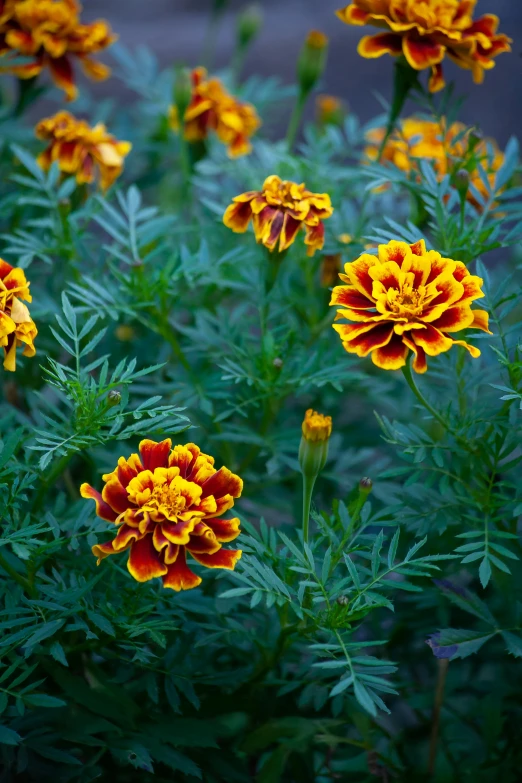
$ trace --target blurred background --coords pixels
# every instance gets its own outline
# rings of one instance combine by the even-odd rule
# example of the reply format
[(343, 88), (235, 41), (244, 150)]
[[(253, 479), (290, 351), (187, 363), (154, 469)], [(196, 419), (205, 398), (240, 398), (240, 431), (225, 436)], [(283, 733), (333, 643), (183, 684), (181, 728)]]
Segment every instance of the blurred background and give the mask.
[[(376, 97), (377, 91), (390, 100), (392, 79), (391, 58), (385, 57), (375, 60), (362, 60), (357, 53), (357, 41), (369, 30), (346, 26), (335, 17), (335, 10), (343, 5), (343, 0), (261, 0), (258, 4), (264, 12), (264, 25), (261, 33), (249, 52), (243, 76), (254, 73), (264, 76), (278, 75), (284, 82), (291, 83), (294, 79), (296, 58), (304, 38), (311, 29), (319, 29), (328, 35), (330, 40), (329, 60), (321, 91), (342, 97), (362, 120), (366, 121), (383, 111)], [(124, 45), (131, 49), (143, 43), (154, 52), (164, 67), (175, 62), (193, 66), (201, 63), (214, 0), (89, 0), (84, 3), (84, 20), (89, 21), (99, 16), (108, 19)], [(522, 2), (518, 0), (478, 0), (476, 15), (495, 12), (501, 19), (500, 30), (514, 39), (513, 53), (499, 56), (496, 67), (486, 75), (485, 86), (474, 86), (469, 73), (448, 62), (446, 72), (448, 81), (455, 79), (458, 94), (468, 94), (460, 117), (468, 124), (478, 124), (487, 135), (494, 136), (502, 146), (512, 134), (520, 135), (522, 119), (521, 88), (522, 62)], [(244, 0), (228, 0), (215, 39), (214, 67), (218, 69), (228, 65), (234, 48), (235, 34), (235, 18), (238, 11), (251, 3)], [(100, 95), (114, 95), (116, 81), (111, 80), (98, 88)]]

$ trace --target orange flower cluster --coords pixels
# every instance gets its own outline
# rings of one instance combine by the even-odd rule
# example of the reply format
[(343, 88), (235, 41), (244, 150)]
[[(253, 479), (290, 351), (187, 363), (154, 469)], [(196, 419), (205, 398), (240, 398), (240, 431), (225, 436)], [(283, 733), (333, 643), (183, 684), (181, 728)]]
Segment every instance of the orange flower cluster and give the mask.
[(75, 58), (79, 60), (86, 75), (95, 80), (104, 80), (110, 75), (110, 69), (90, 57), (111, 45), (116, 39), (107, 23), (101, 19), (87, 25), (80, 22), (81, 5), (75, 0), (3, 0), (0, 4), (0, 55), (10, 52), (17, 56), (30, 57), (33, 61), (23, 66), (1, 66), (22, 79), (35, 77), (48, 67), (55, 84), (66, 92), (67, 101), (77, 98), (77, 90), (72, 62)]
[(60, 169), (64, 174), (75, 175), (78, 184), (93, 182), (98, 171), (101, 189), (106, 190), (119, 177), (123, 169), (124, 159), (131, 149), (131, 143), (124, 141), (119, 141), (107, 132), (105, 125), (100, 123), (91, 128), (85, 120), (79, 120), (66, 111), (61, 111), (52, 117), (42, 120), (35, 128), (36, 136), (40, 139), (49, 141), (48, 147), (38, 158), (38, 162), (44, 170), (48, 170), (53, 162), (57, 161)]
[(22, 269), (13, 267), (0, 258), (0, 343), (4, 351), (4, 369), (14, 372), (16, 368), (16, 348), (25, 345), (23, 355), (30, 357), (35, 356), (34, 340), (37, 335), (37, 329), (31, 318), (27, 307), (22, 301), (32, 302), (32, 298), (29, 291), (29, 284)]
[(436, 92), (445, 86), (442, 64), (446, 54), (460, 67), (471, 71), (475, 82), (480, 84), (484, 78), (484, 72), (494, 67), (494, 58), (500, 53), (510, 51), (511, 39), (502, 34), (497, 34), (499, 19), (496, 15), (486, 14), (474, 21), (473, 16), (477, 0), (355, 0), (336, 13), (345, 24), (361, 26), (373, 25), (384, 30), (378, 34), (362, 37), (358, 47), (359, 54), (366, 58), (376, 58), (386, 54), (396, 56), (403, 55), (411, 67), (418, 71), (431, 69), (429, 88), (431, 92)]
[[(190, 143), (206, 139), (210, 131), (215, 132), (220, 141), (228, 147), (228, 155), (233, 158), (249, 154), (252, 148), (249, 138), (257, 131), (261, 123), (254, 106), (240, 101), (227, 92), (220, 80), (216, 78), (207, 78), (206, 68), (198, 67), (192, 73), (192, 96), (184, 116), (184, 136)], [(173, 130), (179, 131), (179, 119), (177, 107), (173, 105), (170, 110), (170, 123)]]
[(378, 255), (363, 254), (356, 260), (345, 265), (345, 274), (339, 275), (347, 284), (334, 288), (330, 304), (342, 307), (337, 311), (336, 320), (343, 319), (353, 323), (333, 326), (340, 336), (346, 351), (364, 357), (371, 353), (373, 363), (382, 369), (395, 370), (405, 366), (410, 349), (414, 354), (413, 368), (418, 374), (427, 371), (426, 355), (435, 356), (449, 350), (456, 344), (465, 347), (475, 359), (481, 351), (462, 340), (455, 340), (451, 335), (467, 328), (476, 328), (488, 333), (488, 314), (483, 310), (471, 310), (472, 301), (484, 296), (481, 288), (484, 280), (471, 274), (463, 263), (442, 257), (440, 253), (426, 250), (424, 240), (411, 245), (396, 241), (378, 247)]
[(101, 494), (88, 484), (81, 484), (81, 496), (95, 500), (97, 516), (118, 526), (117, 536), (111, 541), (93, 546), (93, 554), (98, 557), (98, 563), (107, 556), (130, 550), (127, 568), (139, 583), (161, 576), (164, 586), (178, 591), (196, 588), (202, 581), (186, 564), (187, 551), (201, 565), (211, 568), (234, 569), (242, 551), (222, 549), (222, 544), (234, 540), (240, 533), (238, 518), (222, 519), (222, 515), (234, 505), (234, 498), (241, 496), (243, 481), (225, 467), (215, 470), (213, 457), (205, 454), (193, 443), (172, 447), (172, 441), (167, 439), (159, 443), (144, 439), (139, 446), (139, 454), (132, 454), (128, 460), (121, 456), (116, 470), (103, 476), (105, 484)]
[[(488, 195), (486, 186), (478, 170), (479, 163), (486, 173), (490, 186), (494, 186), (496, 173), (504, 163), (504, 156), (493, 139), (478, 140), (470, 129), (466, 134), (466, 127), (461, 123), (456, 122), (447, 127), (444, 119), (442, 123), (412, 117), (402, 121), (399, 127), (388, 140), (382, 153), (381, 162), (388, 162), (408, 173), (418, 171), (418, 159), (426, 159), (432, 162), (441, 181), (447, 174), (454, 175), (460, 170), (466, 170), (470, 177), (470, 182), (486, 199)], [(369, 160), (376, 160), (385, 134), (385, 128), (377, 128), (369, 131), (367, 135), (368, 145), (365, 152)], [(468, 188), (467, 199), (478, 208), (478, 202)]]
[(329, 195), (312, 193), (306, 189), (305, 185), (282, 180), (276, 175), (271, 175), (265, 181), (261, 191), (250, 191), (235, 197), (225, 212), (223, 220), (225, 225), (237, 233), (245, 233), (252, 219), (256, 240), (272, 252), (277, 246), (280, 253), (286, 251), (293, 243), (301, 227), (306, 230), (305, 243), (308, 247), (308, 255), (312, 256), (324, 246), (324, 225), (322, 221), (332, 215), (333, 211)]

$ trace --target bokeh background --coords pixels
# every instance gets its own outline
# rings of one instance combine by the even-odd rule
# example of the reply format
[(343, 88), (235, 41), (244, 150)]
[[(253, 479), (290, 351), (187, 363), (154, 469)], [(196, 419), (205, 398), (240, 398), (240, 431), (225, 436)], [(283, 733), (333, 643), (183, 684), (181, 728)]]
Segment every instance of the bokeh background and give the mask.
[[(255, 72), (263, 76), (278, 75), (287, 82), (293, 81), (297, 56), (304, 37), (312, 29), (323, 30), (330, 38), (329, 60), (321, 90), (344, 98), (355, 112), (364, 122), (382, 111), (376, 96), (377, 91), (389, 99), (391, 94), (392, 71), (390, 58), (384, 57), (377, 60), (363, 60), (356, 54), (357, 41), (367, 30), (343, 25), (333, 13), (343, 4), (343, 0), (262, 0), (258, 3), (264, 12), (264, 28), (247, 57), (245, 75)], [(126, 47), (134, 48), (140, 44), (146, 44), (165, 66), (175, 62), (192, 66), (200, 64), (213, 0), (85, 0), (84, 18), (89, 21), (99, 16), (108, 19)], [(456, 81), (457, 92), (468, 96), (460, 117), (469, 124), (478, 124), (487, 135), (493, 136), (503, 145), (512, 134), (520, 135), (522, 116), (521, 90), (522, 62), (522, 0), (478, 0), (477, 13), (495, 13), (501, 18), (501, 30), (514, 38), (513, 53), (499, 56), (495, 69), (487, 73), (484, 87), (474, 86), (469, 72), (462, 71), (451, 63), (446, 67), (447, 77)], [(240, 0), (229, 0), (217, 33), (214, 62), (217, 69), (229, 63), (235, 40), (235, 17), (238, 10), (251, 3)], [(99, 88), (102, 95), (113, 94), (119, 88), (113, 80)]]

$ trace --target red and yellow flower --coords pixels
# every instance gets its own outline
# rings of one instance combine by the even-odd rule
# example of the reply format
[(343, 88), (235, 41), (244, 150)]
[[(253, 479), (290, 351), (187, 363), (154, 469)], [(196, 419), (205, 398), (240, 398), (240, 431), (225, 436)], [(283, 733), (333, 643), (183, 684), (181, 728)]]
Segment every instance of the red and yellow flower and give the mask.
[(307, 190), (304, 185), (282, 180), (276, 175), (271, 175), (265, 181), (261, 191), (250, 191), (235, 197), (222, 218), (225, 225), (237, 233), (244, 233), (252, 220), (255, 237), (258, 243), (262, 244), (271, 252), (278, 248), (280, 253), (288, 249), (293, 243), (300, 229), (305, 229), (305, 243), (308, 247), (308, 255), (313, 256), (316, 250), (322, 249), (324, 245), (324, 227), (323, 220), (328, 218), (334, 213), (329, 194), (317, 194)]
[(16, 368), (16, 348), (25, 345), (23, 355), (30, 357), (35, 356), (34, 340), (37, 335), (37, 330), (24, 301), (31, 302), (32, 298), (29, 291), (29, 284), (22, 269), (13, 267), (0, 258), (0, 344), (4, 352), (4, 369), (14, 372)]
[[(261, 123), (254, 106), (248, 103), (240, 101), (230, 94), (218, 78), (207, 78), (206, 68), (198, 67), (192, 73), (192, 95), (184, 116), (184, 135), (187, 141), (194, 142), (205, 140), (210, 132), (214, 132), (222, 143), (227, 146), (229, 156), (233, 158), (249, 154), (252, 148), (250, 139), (259, 128)], [(177, 133), (180, 124), (177, 107), (172, 105), (169, 116), (171, 126)]]
[[(476, 140), (472, 129), (466, 130), (466, 126), (458, 122), (453, 122), (448, 128), (444, 117), (441, 123), (413, 117), (402, 120), (399, 127), (390, 137), (386, 143), (380, 159), (382, 163), (390, 163), (407, 173), (417, 173), (419, 169), (418, 163), (420, 159), (429, 160), (433, 165), (440, 181), (448, 174), (453, 175), (462, 170), (467, 171), (470, 177), (470, 183), (486, 199), (490, 196), (478, 168), (480, 164), (485, 173), (491, 187), (494, 187), (496, 174), (504, 162), (504, 156), (493, 139)], [(367, 134), (368, 144), (364, 152), (369, 160), (377, 160), (386, 131), (384, 127), (371, 129)], [(477, 207), (480, 205), (469, 188), (466, 198)]]
[(110, 69), (91, 57), (112, 44), (116, 39), (107, 23), (101, 19), (89, 24), (82, 24), (80, 20), (81, 6), (76, 0), (0, 0), (0, 55), (9, 53), (31, 58), (31, 62), (21, 66), (2, 65), (2, 70), (6, 70), (23, 79), (35, 77), (48, 67), (55, 84), (65, 91), (67, 100), (75, 100), (78, 92), (75, 82), (73, 60), (78, 59), (86, 75), (95, 80), (105, 80), (110, 74)]
[(375, 365), (386, 370), (396, 370), (405, 366), (410, 350), (414, 355), (413, 369), (420, 374), (427, 370), (426, 356), (435, 356), (449, 350), (455, 345), (464, 346), (474, 358), (480, 356), (480, 350), (462, 340), (455, 340), (452, 335), (464, 329), (475, 328), (489, 333), (487, 311), (473, 310), (471, 306), (475, 300), (484, 296), (481, 288), (484, 280), (471, 274), (462, 262), (443, 257), (437, 251), (427, 251), (423, 239), (412, 245), (396, 241), (379, 246), (377, 255), (363, 254), (356, 260), (345, 265), (345, 274), (339, 275), (347, 284), (334, 288), (330, 304), (342, 308), (337, 310), (336, 320), (342, 319), (352, 323), (334, 325), (346, 351), (364, 357), (370, 354)]
[(120, 457), (116, 470), (103, 476), (105, 485), (101, 493), (85, 482), (80, 489), (82, 497), (95, 500), (97, 516), (118, 526), (117, 536), (111, 541), (93, 546), (93, 554), (98, 557), (98, 564), (107, 556), (130, 550), (127, 566), (130, 574), (141, 583), (161, 576), (164, 586), (178, 591), (196, 588), (203, 581), (186, 564), (187, 551), (197, 563), (209, 568), (234, 569), (242, 551), (223, 549), (222, 544), (236, 539), (240, 532), (238, 518), (225, 519), (221, 516), (234, 505), (234, 500), (242, 494), (243, 481), (225, 467), (215, 470), (213, 457), (205, 454), (193, 443), (172, 447), (171, 438), (158, 443), (151, 440), (143, 440), (139, 446), (139, 454), (133, 454), (127, 459)]
[(77, 119), (67, 111), (60, 111), (55, 115), (39, 122), (35, 129), (36, 136), (40, 139), (49, 141), (49, 145), (38, 158), (38, 163), (46, 171), (56, 160), (63, 174), (75, 175), (78, 184), (92, 183), (99, 173), (100, 187), (105, 191), (119, 177), (123, 169), (125, 156), (130, 152), (132, 145), (126, 141), (119, 141), (107, 132), (105, 125), (100, 123), (91, 128), (86, 121)]
[(336, 13), (345, 24), (360, 26), (371, 25), (381, 28), (382, 32), (361, 38), (358, 48), (359, 54), (366, 58), (376, 58), (386, 54), (396, 56), (403, 55), (411, 67), (418, 71), (431, 69), (429, 88), (432, 93), (445, 87), (442, 64), (446, 54), (460, 67), (471, 71), (475, 82), (480, 84), (484, 78), (484, 72), (494, 67), (494, 58), (500, 53), (510, 51), (511, 40), (507, 35), (497, 33), (499, 18), (489, 13), (473, 20), (476, 0), (354, 0)]

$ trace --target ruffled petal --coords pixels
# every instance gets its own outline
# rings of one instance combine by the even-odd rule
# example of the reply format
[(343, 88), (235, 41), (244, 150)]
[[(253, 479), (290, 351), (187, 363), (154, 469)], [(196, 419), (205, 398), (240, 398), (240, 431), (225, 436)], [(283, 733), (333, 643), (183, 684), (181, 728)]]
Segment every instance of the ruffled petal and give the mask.
[(168, 463), (168, 457), (172, 447), (172, 440), (168, 438), (161, 442), (157, 442), (147, 439), (142, 440), (139, 445), (139, 449), (144, 470), (149, 470), (153, 472), (156, 468), (167, 467)]
[(105, 485), (102, 491), (102, 498), (113, 510), (119, 514), (123, 513), (129, 508), (130, 502), (127, 492), (120, 482), (117, 476), (112, 476)]
[(199, 554), (193, 553), (193, 558), (202, 565), (209, 568), (219, 568), (231, 570), (234, 570), (236, 564), (241, 557), (243, 551), (239, 550), (227, 550), (222, 548), (214, 554)]
[(390, 342), (383, 346), (376, 349), (371, 353), (371, 357), (374, 364), (379, 367), (386, 370), (397, 370), (405, 366), (409, 350), (408, 346), (405, 344), (400, 336), (394, 334)]
[(374, 35), (364, 36), (359, 43), (357, 50), (360, 56), (369, 59), (378, 58), (386, 54), (394, 56), (398, 56), (402, 54), (402, 36), (391, 32), (386, 32)]
[(240, 533), (240, 519), (238, 518), (227, 519), (217, 518), (212, 518), (204, 521), (213, 531), (217, 540), (221, 543), (229, 542), (237, 538)]
[(83, 483), (80, 488), (80, 493), (83, 498), (95, 500), (96, 506), (96, 513), (98, 517), (106, 521), (112, 522), (116, 522), (118, 515), (103, 499), (100, 493), (87, 483)]
[(202, 485), (202, 498), (213, 495), (217, 500), (225, 495), (229, 495), (235, 498), (239, 498), (242, 492), (243, 486), (243, 482), (241, 478), (232, 472), (226, 467), (222, 467), (206, 480)]
[(127, 567), (131, 575), (139, 582), (145, 582), (157, 577), (165, 575), (168, 570), (167, 566), (160, 560), (160, 557), (153, 544), (153, 536), (149, 534), (143, 538), (132, 543), (128, 560)]
[(163, 584), (165, 588), (171, 588), (178, 592), (182, 590), (189, 590), (197, 587), (201, 584), (202, 579), (191, 571), (186, 564), (186, 558), (185, 549), (181, 548), (175, 562), (169, 565), (167, 573), (163, 578)]
[(446, 47), (439, 43), (433, 38), (429, 36), (419, 36), (413, 33), (404, 35), (402, 42), (402, 49), (405, 57), (409, 65), (416, 70), (421, 71), (441, 63), (445, 55)]
[(479, 329), (489, 334), (494, 334), (489, 329), (489, 315), (486, 311), (482, 310), (473, 310), (472, 313), (473, 317), (473, 321), (470, 325), (470, 328), (474, 328)]
[(446, 351), (450, 350), (454, 342), (451, 338), (448, 338), (430, 324), (426, 324), (426, 328), (421, 330), (414, 330), (411, 334), (416, 345), (422, 347), (428, 356), (435, 356)]
[(473, 324), (473, 314), (468, 305), (461, 305), (459, 304), (448, 309), (438, 318), (430, 323), (433, 327), (443, 332), (456, 332), (469, 327)]

